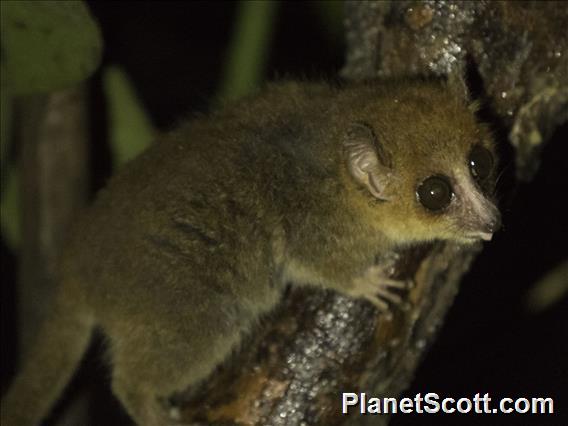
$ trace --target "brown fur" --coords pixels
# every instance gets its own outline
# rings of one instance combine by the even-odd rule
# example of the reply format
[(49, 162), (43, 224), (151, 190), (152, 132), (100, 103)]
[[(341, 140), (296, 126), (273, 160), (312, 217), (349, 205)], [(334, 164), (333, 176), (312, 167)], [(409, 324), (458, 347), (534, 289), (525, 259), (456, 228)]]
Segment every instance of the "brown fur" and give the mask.
[[(60, 276), (59, 304), (41, 342), (15, 382), (2, 407), (2, 424), (8, 426), (36, 424), (48, 411), (78, 363), (93, 326), (99, 327), (108, 338), (114, 391), (136, 422), (152, 425), (164, 422), (156, 400), (206, 378), (215, 366), (222, 362), (263, 312), (269, 311), (280, 299), (286, 281), (317, 285), (351, 294), (359, 294), (353, 287), (379, 256), (399, 246), (436, 239), (469, 241), (463, 230), (466, 195), (440, 215), (425, 210), (416, 199), (416, 186), (426, 177), (436, 173), (469, 176), (467, 156), (473, 144), (480, 143), (492, 149), (487, 131), (477, 123), (466, 103), (441, 83), (403, 81), (380, 84), (372, 83), (335, 89), (323, 84), (281, 83), (207, 117), (188, 122), (144, 153), (114, 177), (76, 227), (64, 253)], [(385, 188), (389, 201), (378, 201), (347, 172), (343, 143), (348, 127), (359, 120), (369, 124), (392, 161), (393, 175)]]

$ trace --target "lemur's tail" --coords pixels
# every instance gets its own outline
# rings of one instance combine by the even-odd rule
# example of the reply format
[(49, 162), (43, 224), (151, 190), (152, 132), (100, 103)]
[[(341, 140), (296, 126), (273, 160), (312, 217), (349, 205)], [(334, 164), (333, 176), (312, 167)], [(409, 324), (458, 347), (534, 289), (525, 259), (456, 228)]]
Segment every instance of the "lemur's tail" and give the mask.
[(79, 306), (65, 300), (65, 293), (54, 302), (53, 308), (44, 322), (39, 331), (33, 347), (29, 348), (18, 372), (7, 393), (2, 399), (0, 421), (1, 426), (36, 426), (46, 417), (70, 380), (89, 344), (93, 326), (93, 318), (82, 311)]

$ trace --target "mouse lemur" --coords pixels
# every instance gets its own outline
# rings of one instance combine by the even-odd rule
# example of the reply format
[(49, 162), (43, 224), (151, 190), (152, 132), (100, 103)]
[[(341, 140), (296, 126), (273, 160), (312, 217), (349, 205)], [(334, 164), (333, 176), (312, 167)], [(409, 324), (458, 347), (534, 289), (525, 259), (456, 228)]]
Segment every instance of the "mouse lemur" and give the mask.
[(325, 84), (285, 82), (268, 86), (263, 92), (227, 106), (207, 117), (188, 121), (142, 154), (114, 176), (72, 231), (59, 268), (57, 298), (30, 357), (25, 361), (2, 404), (2, 426), (37, 425), (49, 412), (79, 363), (95, 327), (107, 337), (112, 369), (112, 389), (132, 418), (141, 425), (175, 424), (157, 400), (201, 382), (233, 351), (261, 314), (270, 311), (282, 297), (286, 283), (317, 286), (367, 300), (384, 312), (398, 308), (406, 283), (392, 279), (376, 259), (399, 248), (434, 240), (449, 240), (466, 245), (478, 240), (489, 240), (499, 225), (499, 214), (492, 199), (496, 161), (492, 139), (486, 127), (476, 121), (472, 106), (447, 83), (438, 81), (406, 80), (355, 84), (336, 89)]

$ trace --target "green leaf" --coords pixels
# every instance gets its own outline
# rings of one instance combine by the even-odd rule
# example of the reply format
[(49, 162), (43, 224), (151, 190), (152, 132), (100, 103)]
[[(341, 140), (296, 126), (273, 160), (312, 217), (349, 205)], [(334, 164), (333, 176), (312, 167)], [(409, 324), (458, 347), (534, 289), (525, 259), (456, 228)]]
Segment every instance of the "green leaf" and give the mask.
[(11, 135), (12, 107), (12, 99), (9, 86), (7, 83), (7, 79), (5, 74), (4, 65), (0, 62), (0, 171), (2, 179), (3, 180), (5, 174), (9, 151), (9, 139)]
[(155, 131), (149, 118), (136, 94), (135, 90), (124, 71), (116, 66), (111, 66), (105, 69), (103, 76), (103, 85), (109, 113), (110, 146), (114, 168), (118, 168), (147, 148), (155, 138)]
[(525, 298), (525, 305), (531, 312), (538, 313), (544, 311), (568, 296), (568, 260), (565, 260), (547, 273), (536, 282), (528, 291)]
[(237, 16), (229, 50), (221, 86), (218, 93), (218, 97), (223, 100), (236, 99), (247, 94), (261, 82), (268, 55), (268, 48), (271, 42), (278, 2), (274, 0), (241, 0), (238, 4)]
[(87, 78), (97, 67), (100, 61), (102, 48), (101, 34), (86, 5), (81, 1), (0, 1), (1, 17), (1, 37), (2, 59), (12, 93), (16, 95), (50, 91), (71, 86)]

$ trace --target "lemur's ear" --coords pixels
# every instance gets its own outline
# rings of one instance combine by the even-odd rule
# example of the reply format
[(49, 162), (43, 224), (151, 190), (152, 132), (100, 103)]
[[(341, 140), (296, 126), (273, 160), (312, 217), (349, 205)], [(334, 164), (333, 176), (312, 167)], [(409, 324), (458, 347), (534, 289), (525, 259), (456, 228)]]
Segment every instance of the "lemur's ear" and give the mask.
[(394, 177), (394, 173), (390, 156), (378, 139), (372, 127), (365, 123), (361, 122), (355, 122), (348, 129), (345, 136), (343, 146), (348, 169), (351, 175), (358, 183), (367, 188), (370, 193), (376, 198), (383, 201), (387, 201), (391, 198), (387, 193), (386, 189), (388, 184)]

